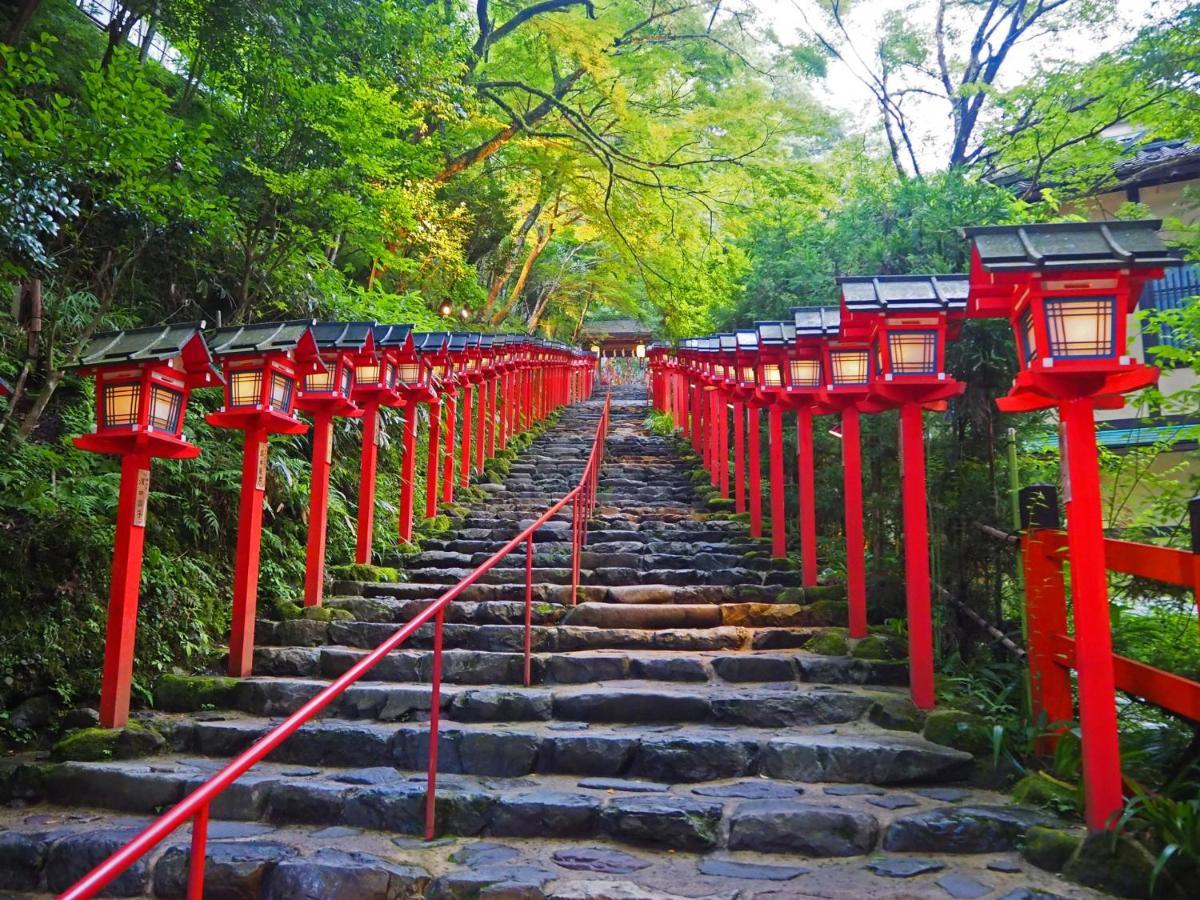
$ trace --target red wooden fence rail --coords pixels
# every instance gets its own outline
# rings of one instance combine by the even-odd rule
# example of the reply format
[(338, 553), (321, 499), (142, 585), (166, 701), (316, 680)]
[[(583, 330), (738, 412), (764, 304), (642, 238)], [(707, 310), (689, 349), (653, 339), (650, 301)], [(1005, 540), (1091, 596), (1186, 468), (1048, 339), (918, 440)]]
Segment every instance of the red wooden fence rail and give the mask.
[[(1055, 488), (1038, 484), (1021, 490), (1022, 530), (1021, 546), (1026, 589), (1031, 697), (1034, 719), (1054, 728), (1075, 719), (1070, 670), (1111, 664), (1117, 689), (1184, 717), (1200, 721), (1200, 683), (1114, 653), (1110, 659), (1095, 659), (1081, 651), (1069, 629), (1064, 566), (1068, 554), (1067, 533), (1058, 528), (1058, 506)], [(1200, 604), (1200, 497), (1190, 502), (1191, 546), (1187, 550), (1106, 538), (1103, 559), (1095, 562), (1104, 569), (1193, 590)], [(1090, 822), (1102, 822), (1111, 827), (1116, 809), (1098, 809), (1086, 783), (1084, 787)], [(1089, 753), (1087, 722), (1081, 722), (1082, 753)], [(1057, 737), (1050, 733), (1040, 745), (1045, 752), (1052, 749)], [(1119, 769), (1119, 758), (1105, 762)], [(1105, 701), (1116, 704), (1115, 694)]]

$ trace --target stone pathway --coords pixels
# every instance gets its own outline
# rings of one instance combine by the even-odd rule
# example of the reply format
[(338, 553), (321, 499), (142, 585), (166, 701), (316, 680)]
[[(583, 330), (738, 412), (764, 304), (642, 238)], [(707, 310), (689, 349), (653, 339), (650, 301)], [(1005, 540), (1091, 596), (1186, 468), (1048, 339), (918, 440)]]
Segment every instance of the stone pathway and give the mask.
[[(485, 897), (489, 898), (846, 897), (1030, 898), (1096, 896), (1025, 863), (1016, 852), (1027, 829), (1045, 818), (971, 785), (973, 757), (921, 737), (922, 718), (906, 700), (904, 663), (883, 636), (861, 645), (828, 628), (845, 621), (845, 609), (834, 587), (804, 591), (792, 565), (774, 560), (732, 515), (707, 511), (690, 473), (667, 442), (646, 432), (641, 387), (615, 390), (600, 509), (591, 529), (578, 606), (569, 606), (570, 523), (565, 516), (538, 535), (535, 563), (534, 687), (522, 688), (523, 554), (468, 590), (447, 616), (437, 842), (421, 842), (431, 653), (428, 628), (220, 798), (214, 809), (208, 885), (212, 896), (291, 898)], [(348, 618), (259, 624), (254, 677), (232, 687), (214, 679), (179, 682), (142, 719), (170, 737), (163, 753), (136, 760), (56, 763), (32, 758), (12, 759), (2, 775), (7, 807), (0, 817), (0, 891), (60, 891), (324, 685), (479, 562), (577, 482), (601, 408), (599, 399), (569, 408), (453, 531), (402, 561), (407, 580), (398, 584), (340, 583), (327, 604)], [(186, 828), (117, 884), (121, 896), (181, 896), (186, 875)]]

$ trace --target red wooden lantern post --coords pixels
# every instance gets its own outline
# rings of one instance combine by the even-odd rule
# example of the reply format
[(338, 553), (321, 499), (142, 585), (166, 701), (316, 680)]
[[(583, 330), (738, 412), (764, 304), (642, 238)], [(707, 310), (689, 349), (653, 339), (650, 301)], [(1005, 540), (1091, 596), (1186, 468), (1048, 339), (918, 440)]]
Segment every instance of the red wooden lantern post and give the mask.
[(843, 293), (844, 323), (857, 322), (870, 331), (876, 369), (871, 396), (882, 404), (899, 406), (906, 601), (908, 624), (910, 688), (914, 704), (925, 710), (935, 705), (932, 619), (923, 410), (945, 410), (947, 399), (961, 394), (966, 387), (945, 373), (945, 347), (947, 339), (957, 337), (965, 314), (969, 283), (964, 275), (915, 275), (840, 279)]
[[(840, 412), (843, 471), (843, 492), (849, 635), (855, 638), (866, 637), (867, 627), (861, 459), (860, 412), (864, 407), (870, 408), (867, 399), (871, 384), (870, 345), (865, 339), (848, 337), (844, 335), (838, 338), (826, 340), (823, 347), (822, 367), (823, 389), (821, 393), (822, 404), (828, 409)], [(826, 315), (826, 327), (832, 329), (836, 319), (829, 311)]]
[[(718, 357), (718, 372), (719, 379), (716, 383), (716, 390), (718, 418), (717, 427), (719, 477), (718, 486), (722, 497), (728, 499), (730, 494), (729, 439), (730, 439), (729, 410), (737, 388), (737, 341), (735, 333), (722, 333), (717, 336), (719, 342)], [(737, 456), (736, 447), (742, 429), (735, 423), (735, 457)], [(738, 409), (735, 405), (734, 410), (736, 420)]]
[(494, 349), (494, 335), (482, 333), (479, 337), (479, 352), (475, 378), (478, 385), (477, 416), (478, 422), (475, 461), (475, 469), (477, 473), (483, 473), (485, 461), (492, 456), (494, 437), (494, 390), (496, 377)]
[(432, 519), (437, 515), (441, 466), (442, 401), (445, 397), (449, 417), (453, 417), (451, 393), (453, 389), (447, 384), (448, 356), (448, 336), (446, 332), (425, 332), (414, 334), (414, 344), (418, 354), (428, 367), (428, 381), (435, 399), (429, 403), (430, 426), (429, 430), (426, 478), (426, 497), (425, 518)]
[(787, 404), (785, 382), (790, 350), (795, 338), (795, 328), (792, 322), (756, 322), (759, 342), (759, 393), (769, 404), (768, 417), (772, 555), (777, 558), (786, 558), (786, 515), (784, 481), (783, 414)]
[[(758, 330), (754, 329), (740, 329), (736, 332), (737, 352), (736, 356), (738, 395), (743, 399), (746, 422), (748, 483), (747, 488), (751, 535), (757, 538), (762, 537), (761, 443), (760, 437), (759, 410), (764, 403), (763, 397), (757, 390), (760, 368)], [(744, 476), (738, 474), (739, 486)]]
[(297, 394), (296, 407), (310, 415), (313, 420), (313, 440), (304, 601), (306, 606), (320, 606), (323, 598), (324, 571), (328, 509), (329, 476), (332, 463), (332, 422), (335, 417), (359, 417), (363, 413), (352, 400), (353, 372), (356, 361), (374, 358), (374, 340), (371, 322), (350, 323), (317, 323), (312, 329), (325, 371), (304, 376)]
[(101, 690), (100, 725), (107, 728), (123, 727), (128, 721), (140, 581), (152, 458), (191, 459), (200, 452), (181, 435), (188, 393), (191, 388), (221, 384), (201, 333), (203, 322), (110, 333), (95, 336), (81, 357), (79, 374), (95, 376), (96, 429), (93, 433), (75, 438), (73, 442), (80, 450), (121, 456), (121, 472)]
[(378, 451), (381, 436), (380, 407), (402, 407), (406, 405), (398, 380), (398, 368), (402, 359), (413, 357), (411, 326), (372, 325), (373, 354), (365, 354), (355, 362), (351, 398), (363, 411), (363, 439), (361, 451), (356, 541), (356, 563), (370, 565), (372, 558)]
[(242, 430), (244, 435), (241, 487), (239, 506), (228, 671), (232, 677), (247, 677), (252, 671), (263, 506), (267, 471), (268, 434), (302, 434), (308, 426), (293, 416), (297, 377), (325, 371), (312, 331), (313, 321), (297, 321), (222, 328), (214, 332), (210, 344), (214, 356), (222, 363), (226, 384), (224, 408), (205, 417), (212, 426)]
[(512, 379), (514, 367), (513, 362), (513, 337), (506, 334), (496, 335), (494, 341), (495, 365), (498, 376), (496, 413), (498, 433), (497, 438), (497, 447), (501, 452), (506, 449), (511, 415)]
[(460, 356), (461, 363), (457, 373), (463, 393), (461, 412), (461, 445), (460, 484), (465, 487), (469, 484), (472, 467), (472, 447), (474, 428), (474, 412), (472, 404), (475, 384), (478, 380), (479, 346), (479, 333), (465, 334), (466, 341)]
[(449, 504), (453, 502), (457, 459), (456, 444), (458, 393), (460, 386), (465, 387), (460, 380), (460, 372), (465, 369), (465, 360), (467, 335), (458, 333), (450, 333), (447, 338), (446, 361), (442, 374), (443, 394), (446, 398), (447, 414), (446, 454), (442, 479), (443, 489), (443, 502)]
[(413, 531), (413, 517), (415, 497), (416, 431), (419, 403), (433, 404), (437, 396), (430, 383), (431, 365), (428, 358), (416, 352), (411, 338), (398, 358), (396, 388), (404, 402), (405, 416), (402, 434), (401, 492), (398, 513), (398, 525), (399, 539), (403, 542), (411, 542)]
[(1111, 828), (1123, 804), (1098, 459), (1094, 420), (1095, 408), (1120, 408), (1122, 394), (1155, 383), (1157, 371), (1126, 354), (1127, 321), (1146, 281), (1162, 277), (1164, 267), (1179, 264), (1157, 235), (1159, 220), (967, 228), (963, 234), (973, 243), (968, 315), (1008, 318), (1013, 328), (1020, 368), (1009, 395), (997, 402), (1002, 411), (1014, 412), (1057, 407), (1061, 423), (1068, 540), (1087, 824), (1092, 831)]
[(806, 587), (815, 587), (818, 581), (813, 423), (813, 416), (831, 412), (821, 401), (823, 378), (823, 354), (825, 341), (838, 333), (840, 319), (834, 307), (801, 307), (792, 309), (795, 338), (785, 370), (785, 396), (790, 407), (797, 411), (797, 460), (799, 524), (802, 570), (802, 584)]

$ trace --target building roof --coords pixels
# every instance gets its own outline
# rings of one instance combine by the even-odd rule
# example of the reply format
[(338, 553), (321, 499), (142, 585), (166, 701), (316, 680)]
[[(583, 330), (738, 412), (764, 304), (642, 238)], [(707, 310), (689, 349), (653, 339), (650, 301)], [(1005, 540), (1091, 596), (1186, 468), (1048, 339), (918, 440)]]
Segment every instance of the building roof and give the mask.
[[(209, 336), (208, 345), (213, 355), (219, 357), (269, 353), (284, 353), (297, 350), (311, 333), (315, 320), (290, 320), (281, 322), (258, 323), (239, 326), (230, 326), (217, 329)], [(317, 348), (312, 344), (308, 344), (311, 353)]]
[(585, 324), (582, 330), (582, 334), (585, 338), (598, 339), (614, 339), (633, 340), (641, 338), (648, 338), (651, 334), (651, 329), (632, 317), (605, 321), (594, 321)]
[(827, 306), (797, 307), (792, 309), (794, 319), (793, 324), (796, 337), (828, 337), (837, 336), (840, 330), (841, 312), (839, 307)]
[[(906, 311), (936, 311), (965, 310), (969, 293), (969, 276), (956, 274), (943, 275), (912, 275), (856, 276), (839, 278), (838, 282), (842, 287), (843, 299), (850, 312)], [(797, 314), (797, 329), (799, 334), (800, 326), (799, 315), (806, 309), (800, 308), (793, 311)]]
[(995, 272), (1141, 267), (1157, 267), (1180, 264), (1178, 256), (1167, 248), (1157, 233), (1162, 224), (1160, 220), (1086, 222), (968, 227), (961, 232), (972, 243), (984, 270)]

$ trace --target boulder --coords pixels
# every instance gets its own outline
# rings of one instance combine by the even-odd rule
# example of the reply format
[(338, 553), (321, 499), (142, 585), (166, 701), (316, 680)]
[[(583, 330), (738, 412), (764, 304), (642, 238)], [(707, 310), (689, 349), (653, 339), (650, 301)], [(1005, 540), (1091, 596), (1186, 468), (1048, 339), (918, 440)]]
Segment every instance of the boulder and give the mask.
[(878, 820), (868, 813), (826, 805), (792, 801), (767, 800), (742, 802), (731, 813), (728, 845), (731, 850), (751, 850), (759, 852), (794, 853), (812, 857), (837, 857), (865, 854), (874, 848), (879, 832)]

